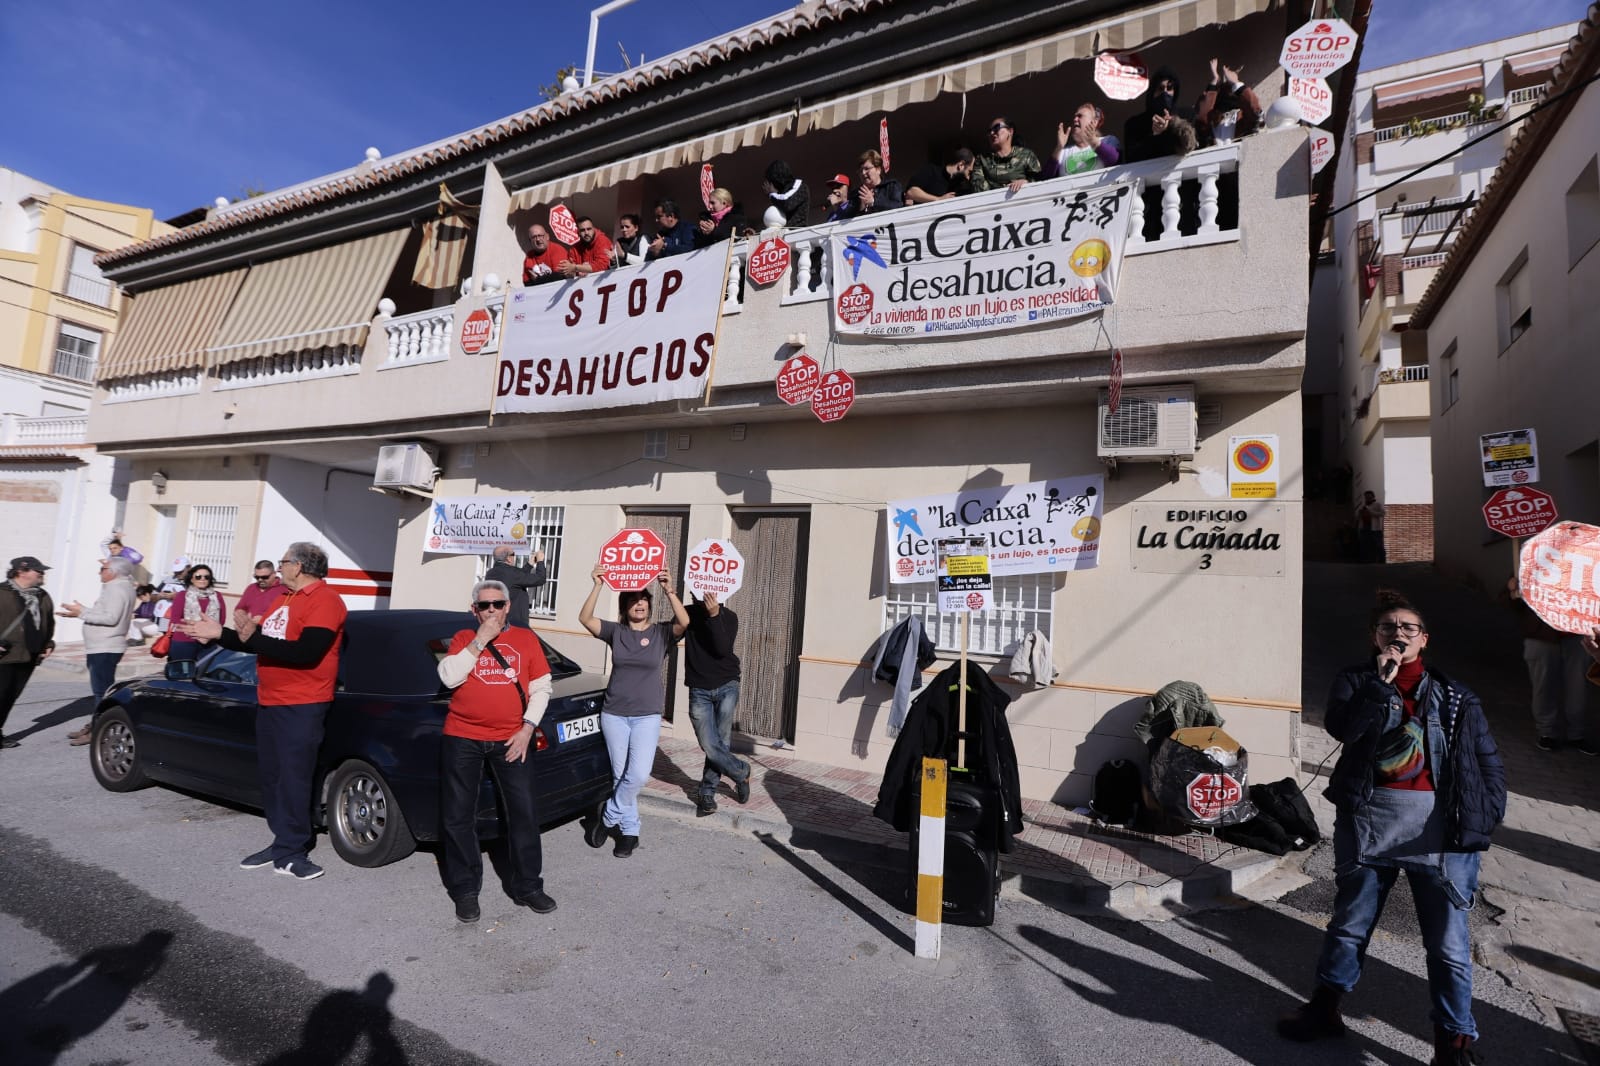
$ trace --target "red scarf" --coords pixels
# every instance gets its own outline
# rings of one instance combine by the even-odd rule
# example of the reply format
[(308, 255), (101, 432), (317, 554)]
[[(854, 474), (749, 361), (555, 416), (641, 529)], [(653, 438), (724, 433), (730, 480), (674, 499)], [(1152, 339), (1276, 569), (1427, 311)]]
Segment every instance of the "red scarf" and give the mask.
[[(1402, 662), (1397, 670), (1393, 683), (1401, 696), (1404, 716), (1402, 724), (1418, 717), (1418, 696), (1421, 682), (1426, 672), (1420, 657), (1409, 662)], [(1424, 746), (1422, 767), (1415, 777), (1402, 781), (1381, 782), (1385, 787), (1424, 791), (1434, 791), (1434, 785), (1428, 765)], [(1423, 734), (1426, 738), (1426, 723), (1422, 721)]]

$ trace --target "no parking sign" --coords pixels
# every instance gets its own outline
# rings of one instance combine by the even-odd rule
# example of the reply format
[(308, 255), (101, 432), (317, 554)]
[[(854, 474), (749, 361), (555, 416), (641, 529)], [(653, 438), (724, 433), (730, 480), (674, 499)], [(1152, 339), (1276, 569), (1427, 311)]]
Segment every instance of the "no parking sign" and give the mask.
[(1229, 488), (1231, 498), (1240, 499), (1276, 498), (1279, 476), (1279, 437), (1274, 434), (1230, 437)]

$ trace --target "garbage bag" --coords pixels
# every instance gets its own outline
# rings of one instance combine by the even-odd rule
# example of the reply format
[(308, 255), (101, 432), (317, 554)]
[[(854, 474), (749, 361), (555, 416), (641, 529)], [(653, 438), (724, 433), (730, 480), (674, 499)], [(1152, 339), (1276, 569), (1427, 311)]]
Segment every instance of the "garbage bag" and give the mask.
[(1248, 794), (1248, 752), (1241, 747), (1236, 747), (1234, 766), (1225, 766), (1203, 750), (1191, 747), (1169, 735), (1157, 748), (1151, 767), (1152, 790), (1162, 812), (1190, 825), (1212, 827), (1235, 825), (1255, 818), (1257, 811)]

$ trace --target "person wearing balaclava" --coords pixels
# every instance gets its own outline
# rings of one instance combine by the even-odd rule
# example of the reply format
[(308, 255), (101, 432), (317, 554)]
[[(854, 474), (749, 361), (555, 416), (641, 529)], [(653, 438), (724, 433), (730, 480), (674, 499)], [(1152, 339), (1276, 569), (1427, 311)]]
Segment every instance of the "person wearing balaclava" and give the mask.
[(1151, 80), (1151, 87), (1146, 95), (1144, 111), (1130, 117), (1125, 123), (1123, 142), (1127, 161), (1134, 162), (1172, 155), (1186, 154), (1197, 146), (1197, 138), (1192, 113), (1179, 106), (1180, 84), (1176, 74), (1170, 68), (1163, 66), (1156, 71)]
[(1203, 145), (1228, 144), (1255, 131), (1259, 125), (1262, 109), (1254, 90), (1243, 83), (1239, 70), (1220, 64), (1217, 57), (1210, 60), (1210, 81), (1196, 105), (1195, 124)]

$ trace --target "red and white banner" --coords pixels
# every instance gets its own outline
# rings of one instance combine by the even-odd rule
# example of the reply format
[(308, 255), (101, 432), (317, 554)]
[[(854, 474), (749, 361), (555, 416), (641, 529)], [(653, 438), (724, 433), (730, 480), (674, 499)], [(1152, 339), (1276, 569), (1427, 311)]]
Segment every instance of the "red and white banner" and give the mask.
[(709, 592), (714, 595), (723, 603), (742, 586), (746, 562), (731, 540), (708, 538), (698, 543), (686, 559), (683, 585), (686, 591), (701, 599)]
[(1587, 635), (1600, 626), (1600, 527), (1574, 522), (1561, 522), (1547, 528), (1525, 543), (1522, 550), (1519, 583), (1521, 597), (1546, 623), (1559, 631)]
[(1115, 414), (1120, 406), (1124, 368), (1122, 351), (1118, 348), (1113, 350), (1112, 360), (1108, 388), (1108, 409), (1111, 414)]
[(513, 290), (505, 310), (493, 408), (495, 413), (536, 413), (594, 409), (701, 397), (705, 391), (723, 298), (728, 246), (721, 243), (712, 247), (637, 265), (579, 277), (567, 282)]
[(1111, 99), (1122, 101), (1137, 99), (1149, 89), (1149, 67), (1137, 52), (1122, 53), (1106, 52), (1095, 56), (1093, 77), (1096, 85)]
[(703, 204), (707, 211), (713, 210), (712, 194), (716, 187), (711, 163), (703, 164), (699, 179), (699, 188)]
[(1312, 19), (1286, 38), (1280, 54), (1279, 64), (1292, 76), (1302, 78), (1321, 78), (1342, 68), (1353, 59), (1359, 37), (1355, 31), (1341, 19)]

